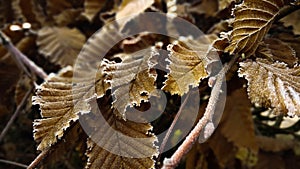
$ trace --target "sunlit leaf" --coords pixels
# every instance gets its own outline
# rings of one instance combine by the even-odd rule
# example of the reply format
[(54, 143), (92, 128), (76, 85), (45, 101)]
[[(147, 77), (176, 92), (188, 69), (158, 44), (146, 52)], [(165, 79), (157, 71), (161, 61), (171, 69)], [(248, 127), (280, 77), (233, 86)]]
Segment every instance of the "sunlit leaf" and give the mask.
[(131, 107), (135, 105), (139, 106), (142, 101), (147, 101), (151, 94), (156, 88), (154, 84), (156, 79), (156, 72), (150, 69), (156, 64), (151, 61), (154, 49), (151, 47), (134, 53), (128, 54), (121, 54), (114, 56), (121, 58), (123, 62), (119, 63), (111, 62), (107, 60), (103, 61), (104, 71), (108, 76), (108, 81), (111, 85), (112, 91), (114, 102), (113, 100), (113, 105), (121, 114), (122, 116), (126, 115), (124, 113), (127, 106), (131, 106)]
[(190, 86), (195, 87), (199, 84), (201, 80), (209, 76), (209, 71), (205, 70), (210, 63), (217, 61), (217, 54), (210, 49), (212, 49), (211, 45), (206, 38), (197, 41), (189, 39), (183, 39), (183, 41), (176, 41), (172, 44), (167, 47), (170, 52), (169, 57), (170, 66), (169, 64), (168, 68), (171, 72), (167, 75), (167, 79), (164, 83), (163, 90), (170, 92), (171, 94), (175, 94), (182, 95), (188, 92)]
[(295, 115), (300, 115), (300, 96), (299, 98), (300, 90), (300, 66), (298, 65), (292, 68), (288, 68), (286, 64), (277, 62), (272, 63), (264, 59), (258, 59), (255, 61), (248, 60), (241, 63), (240, 64), (239, 76), (244, 77), (248, 80), (248, 95), (252, 102), (257, 104), (263, 106), (274, 108), (275, 114), (282, 114), (287, 115), (292, 117)]
[(77, 29), (75, 28), (71, 29), (66, 27), (44, 27), (38, 31), (37, 45), (39, 46), (39, 51), (47, 58), (52, 62), (61, 65), (61, 66), (72, 65), (77, 57), (77, 56), (86, 40), (85, 36)]
[[(86, 168), (92, 169), (101, 168), (115, 169), (124, 168), (154, 168), (154, 161), (153, 157), (158, 155), (158, 151), (157, 147), (153, 144), (156, 142), (157, 138), (151, 133), (152, 127), (149, 123), (141, 123), (123, 119), (118, 116), (119, 112), (114, 112), (118, 110), (111, 109), (111, 105), (104, 100), (108, 98), (105, 98), (98, 102), (102, 115), (106, 121), (106, 123), (102, 122), (99, 124), (99, 112), (94, 111), (93, 118), (89, 123), (90, 125), (95, 124), (92, 128), (94, 128), (95, 132), (87, 142), (87, 150), (86, 154), (88, 158)], [(125, 113), (131, 113), (130, 111)], [(105, 148), (102, 146), (105, 145)]]
[(90, 108), (88, 104), (82, 99), (87, 95), (88, 91), (93, 92), (95, 91), (91, 89), (89, 91), (90, 86), (85, 87), (77, 88), (77, 92), (74, 94), (72, 90), (72, 83), (73, 71), (71, 67), (66, 67), (57, 74), (50, 74), (46, 81), (38, 87), (36, 94), (37, 96), (33, 97), (33, 104), (37, 104), (40, 106), (41, 114), (42, 119), (36, 119), (34, 122), (34, 139), (37, 141), (41, 141), (37, 149), (40, 150), (44, 150), (56, 143), (58, 139), (62, 138), (65, 130), (69, 127), (71, 122), (78, 120), (78, 112), (89, 112)]
[(266, 0), (262, 1), (248, 0), (244, 0), (242, 4), (238, 5), (234, 10), (234, 16), (235, 16), (233, 24), (233, 30), (231, 34), (230, 40), (230, 44), (225, 51), (231, 54), (236, 53), (242, 54), (243, 52), (247, 56), (252, 55), (255, 51), (258, 46), (260, 41), (262, 41), (264, 37), (269, 30), (275, 18), (279, 13), (280, 8), (283, 7), (284, 3), (283, 0)]

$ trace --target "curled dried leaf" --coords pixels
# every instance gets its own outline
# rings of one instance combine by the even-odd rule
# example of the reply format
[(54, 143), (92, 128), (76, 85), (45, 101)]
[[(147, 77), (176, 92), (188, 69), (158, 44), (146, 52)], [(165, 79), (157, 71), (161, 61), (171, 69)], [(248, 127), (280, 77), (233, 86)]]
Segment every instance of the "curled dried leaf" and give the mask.
[(75, 28), (71, 29), (66, 27), (44, 27), (38, 31), (37, 45), (39, 46), (39, 51), (47, 58), (52, 62), (58, 64), (62, 66), (71, 65), (73, 65), (75, 60), (83, 45), (86, 39), (84, 35), (77, 29)]
[(123, 117), (125, 117), (124, 113), (128, 105), (132, 107), (135, 105), (139, 106), (142, 101), (147, 101), (156, 88), (155, 85), (156, 76), (156, 72), (152, 69), (155, 63), (151, 62), (152, 55), (154, 49), (151, 47), (134, 53), (128, 54), (121, 54), (114, 56), (121, 58), (123, 62), (119, 63), (111, 62), (105, 59), (103, 63), (104, 69), (104, 73), (108, 75), (108, 79), (107, 82), (111, 83), (112, 93), (114, 97), (113, 106), (120, 112)]
[(298, 59), (294, 50), (294, 49), (287, 44), (283, 42), (280, 40), (273, 38), (266, 38), (258, 47), (256, 54), (257, 56), (264, 57), (271, 60), (272, 61), (279, 61), (287, 63), (290, 67), (294, 66), (298, 61)]
[(248, 94), (251, 101), (259, 105), (274, 108), (275, 114), (282, 114), (287, 115), (292, 117), (296, 115), (300, 116), (300, 96), (299, 98), (300, 90), (300, 66), (298, 65), (292, 68), (288, 68), (286, 64), (277, 62), (272, 63), (264, 59), (258, 59), (255, 61), (248, 60), (240, 63), (239, 76), (244, 77), (248, 80)]
[(280, 8), (284, 5), (284, 0), (266, 0), (262, 1), (248, 0), (244, 0), (242, 4), (238, 5), (234, 10), (234, 16), (235, 16), (233, 24), (233, 30), (230, 37), (230, 45), (224, 50), (230, 54), (237, 53), (241, 54), (243, 53), (247, 56), (253, 55), (258, 46), (260, 41), (262, 41), (264, 37), (269, 30), (275, 18), (279, 13)]
[(175, 94), (182, 95), (188, 92), (190, 86), (195, 87), (199, 84), (201, 80), (209, 76), (210, 71), (207, 71), (207, 66), (213, 62), (218, 61), (218, 54), (212, 50), (211, 43), (207, 42), (208, 40), (202, 37), (204, 39), (199, 39), (198, 41), (189, 39), (184, 39), (181, 41), (176, 41), (172, 44), (167, 47), (170, 52), (168, 62), (169, 60), (170, 64), (168, 68), (171, 72), (167, 75), (167, 79), (164, 83), (163, 90), (170, 92), (172, 95)]

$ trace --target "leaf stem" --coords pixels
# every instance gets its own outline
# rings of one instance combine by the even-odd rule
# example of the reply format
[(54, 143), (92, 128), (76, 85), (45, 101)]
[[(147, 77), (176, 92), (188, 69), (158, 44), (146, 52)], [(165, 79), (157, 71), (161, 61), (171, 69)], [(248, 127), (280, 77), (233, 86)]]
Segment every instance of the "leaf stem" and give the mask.
[(29, 96), (32, 92), (33, 87), (32, 89), (31, 87), (31, 89), (27, 91), (24, 97), (23, 97), (21, 102), (17, 107), (14, 113), (8, 122), (5, 127), (2, 131), (0, 135), (0, 142), (1, 142), (9, 129), (13, 123), (14, 121), (17, 117), (21, 111), (21, 109), (24, 105)]
[(1, 31), (0, 32), (0, 41), (3, 45), (11, 54), (14, 58), (18, 64), (25, 72), (29, 77), (31, 77), (26, 68), (24, 65), (24, 64), (34, 73), (38, 76), (43, 79), (46, 79), (47, 75), (42, 68), (38, 66), (25, 55), (17, 48), (13, 45), (8, 37)]
[(27, 165), (16, 162), (11, 161), (2, 159), (0, 159), (0, 162), (3, 163), (13, 165), (24, 168), (25, 168), (29, 167)]
[(222, 85), (222, 83), (226, 73), (232, 66), (236, 61), (238, 59), (238, 55), (235, 55), (228, 64), (226, 64), (218, 74), (216, 77), (216, 81), (212, 89), (211, 96), (210, 98), (204, 114), (203, 116), (198, 122), (194, 128), (186, 138), (184, 141), (172, 156), (169, 158), (164, 159), (163, 165), (162, 169), (172, 169), (176, 167), (179, 163), (182, 158), (190, 149), (199, 136), (201, 132), (206, 126), (209, 122), (211, 122), (214, 115), (214, 112), (221, 92), (220, 92)]

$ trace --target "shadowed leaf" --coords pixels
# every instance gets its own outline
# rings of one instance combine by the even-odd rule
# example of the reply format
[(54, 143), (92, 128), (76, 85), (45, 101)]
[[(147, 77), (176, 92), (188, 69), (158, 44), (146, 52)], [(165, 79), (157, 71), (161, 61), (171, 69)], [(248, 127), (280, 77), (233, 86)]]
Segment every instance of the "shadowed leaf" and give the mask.
[(53, 63), (60, 64), (58, 65), (64, 66), (69, 65), (73, 65), (75, 60), (83, 45), (85, 41), (85, 37), (80, 31), (75, 28), (71, 29), (66, 27), (44, 27), (38, 31), (37, 45), (39, 46), (39, 52), (41, 53)]

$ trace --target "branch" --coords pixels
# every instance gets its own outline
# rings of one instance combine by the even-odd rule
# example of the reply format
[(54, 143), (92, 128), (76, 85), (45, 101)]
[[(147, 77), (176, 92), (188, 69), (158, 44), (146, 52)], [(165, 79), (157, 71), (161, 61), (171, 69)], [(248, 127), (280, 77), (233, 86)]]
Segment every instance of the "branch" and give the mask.
[(1, 163), (9, 164), (24, 168), (27, 168), (29, 166), (20, 163), (7, 160), (1, 159), (0, 160)]
[(24, 105), (26, 101), (31, 93), (33, 88), (29, 89), (31, 90), (28, 90), (24, 97), (23, 97), (21, 102), (16, 109), (14, 113), (8, 122), (5, 127), (2, 131), (0, 135), (0, 143), (4, 137), (11, 126), (16, 118), (19, 114), (21, 111), (21, 109)]
[(31, 163), (27, 168), (28, 169), (34, 169), (44, 158), (49, 152), (50, 150), (50, 148), (49, 148), (45, 150), (40, 153)]
[(172, 156), (169, 158), (164, 159), (163, 165), (162, 169), (172, 169), (176, 167), (179, 163), (182, 158), (190, 149), (199, 136), (202, 130), (204, 129), (208, 129), (208, 135), (204, 134), (204, 137), (209, 137), (212, 132), (213, 132), (215, 128), (213, 125), (212, 120), (217, 103), (218, 102), (221, 91), (222, 83), (226, 73), (232, 66), (234, 64), (238, 57), (238, 55), (235, 55), (233, 59), (226, 65), (221, 70), (216, 77), (214, 86), (213, 86), (210, 98), (204, 114), (202, 118), (199, 120), (197, 124), (184, 141)]
[(26, 68), (24, 65), (24, 64), (34, 73), (38, 76), (43, 79), (46, 79), (47, 75), (44, 71), (43, 69), (38, 66), (33, 62), (26, 56), (17, 48), (13, 45), (8, 37), (1, 31), (0, 32), (0, 43), (2, 43), (5, 48), (9, 51), (14, 58), (18, 64), (25, 72), (29, 77), (31, 77)]

